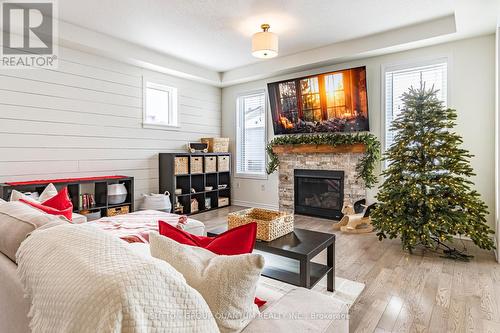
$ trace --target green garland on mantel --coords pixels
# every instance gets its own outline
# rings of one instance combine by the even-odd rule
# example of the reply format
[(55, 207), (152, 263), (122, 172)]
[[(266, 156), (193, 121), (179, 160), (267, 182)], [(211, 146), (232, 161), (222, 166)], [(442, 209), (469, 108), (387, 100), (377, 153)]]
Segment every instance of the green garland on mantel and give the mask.
[(278, 169), (279, 163), (278, 155), (273, 152), (273, 147), (279, 145), (321, 144), (325, 144), (334, 146), (358, 144), (359, 143), (366, 145), (366, 152), (359, 162), (356, 167), (357, 177), (363, 179), (367, 188), (371, 188), (377, 181), (375, 174), (375, 169), (376, 163), (380, 158), (381, 145), (377, 137), (369, 133), (358, 133), (354, 134), (324, 134), (302, 135), (291, 135), (275, 137), (267, 146), (266, 150), (269, 157), (269, 161), (266, 170), (269, 175)]

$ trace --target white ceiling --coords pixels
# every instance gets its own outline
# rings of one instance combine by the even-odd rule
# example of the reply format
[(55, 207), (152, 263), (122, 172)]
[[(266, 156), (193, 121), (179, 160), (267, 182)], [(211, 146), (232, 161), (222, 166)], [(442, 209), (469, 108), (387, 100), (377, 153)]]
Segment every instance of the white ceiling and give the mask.
[(494, 31), (498, 12), (491, 9), (500, 9), (498, 0), (291, 0), (141, 0), (60, 0), (59, 5), (59, 16), (61, 20), (151, 49), (164, 54), (173, 56), (210, 69), (222, 72), (261, 61), (250, 56), (251, 35), (258, 31), (261, 23), (269, 23), (272, 31), (280, 36), (280, 56), (285, 56), (343, 41), (358, 38), (449, 15), (455, 13), (457, 32), (465, 36)]
[[(493, 33), (500, 17), (500, 0), (195, 0), (58, 0), (60, 19), (75, 27), (108, 35), (103, 41), (121, 40), (154, 52), (165, 59), (156, 58), (158, 63), (163, 61), (167, 66), (160, 66), (168, 71), (168, 62), (175, 68), (179, 60), (188, 65), (193, 64), (189, 75), (196, 78), (197, 74), (213, 84), (225, 83), (216, 76), (221, 72), (221, 77), (246, 76), (257, 68), (263, 71), (272, 72), (269, 68), (287, 64), (291, 68), (292, 58), (302, 58), (299, 62), (304, 66), (311, 53), (322, 50), (323, 54), (337, 50), (341, 43), (365, 43), (367, 37), (373, 39), (393, 38), (393, 33), (407, 34), (404, 27), (419, 25), (425, 32), (425, 25), (437, 18), (453, 17), (456, 27), (442, 36), (439, 43), (487, 33)], [(271, 24), (271, 30), (280, 36), (280, 55), (272, 60), (259, 60), (250, 55), (251, 37), (263, 22)], [(75, 34), (69, 33), (70, 43), (84, 42)], [(406, 44), (410, 49), (430, 44), (422, 39), (422, 43)], [(112, 43), (102, 48), (113, 49)], [(390, 41), (397, 45), (396, 38)], [(117, 47), (114, 53), (120, 52)]]

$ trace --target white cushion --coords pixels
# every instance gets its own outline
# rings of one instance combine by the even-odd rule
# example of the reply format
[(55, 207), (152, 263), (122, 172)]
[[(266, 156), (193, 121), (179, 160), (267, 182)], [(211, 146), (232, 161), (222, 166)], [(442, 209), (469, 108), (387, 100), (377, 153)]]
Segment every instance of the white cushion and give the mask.
[(201, 294), (209, 306), (216, 319), (217, 325), (222, 333), (231, 332), (240, 332), (253, 318), (259, 314), (258, 308), (254, 303), (255, 292), (261, 271), (264, 266), (264, 257), (257, 254), (246, 254), (229, 256), (217, 255), (205, 249), (181, 244), (156, 232), (150, 232), (150, 247), (152, 256), (165, 261), (171, 265), (178, 271), (183, 274), (188, 284)]
[[(57, 195), (58, 192), (55, 186), (51, 183), (46, 186), (46, 187), (36, 200), (33, 196), (29, 196), (16, 190), (12, 190), (10, 198), (10, 201), (18, 201), (21, 199), (38, 203), (42, 203)], [(84, 216), (73, 212), (72, 219), (71, 223), (83, 223), (87, 222), (87, 218)]]
[(57, 195), (58, 193), (58, 192), (55, 186), (51, 183), (49, 184), (48, 184), (44, 190), (40, 195), (38, 199), (39, 202), (43, 202)]
[(26, 201), (38, 202), (37, 200), (32, 198), (32, 197), (20, 192), (16, 190), (12, 190), (10, 198), (10, 202), (18, 201), (21, 199), (28, 200)]
[(205, 225), (201, 222), (197, 220), (190, 218), (188, 218), (185, 224), (181, 226), (183, 230), (194, 235), (203, 236), (205, 235)]
[(58, 222), (58, 224), (63, 224), (64, 218), (44, 213), (30, 206), (20, 202), (9, 202), (0, 205), (0, 251), (10, 258), (13, 261), (15, 261), (15, 255), (22, 241), (24, 241), (27, 236), (36, 229), (51, 222)]
[(53, 197), (58, 194), (56, 187), (51, 183), (49, 184), (48, 184), (44, 190), (37, 199), (34, 198), (30, 196), (24, 194), (16, 190), (11, 191), (10, 201), (18, 201), (22, 199), (29, 201), (39, 202), (41, 203)]
[(7, 202), (6, 201), (0, 198), (0, 204)]

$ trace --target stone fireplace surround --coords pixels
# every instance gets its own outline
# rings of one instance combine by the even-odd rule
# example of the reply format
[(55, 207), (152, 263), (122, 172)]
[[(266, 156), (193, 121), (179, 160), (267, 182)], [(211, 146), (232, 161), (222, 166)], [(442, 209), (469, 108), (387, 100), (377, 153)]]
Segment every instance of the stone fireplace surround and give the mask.
[(344, 171), (344, 203), (353, 203), (358, 200), (366, 198), (366, 189), (363, 179), (356, 179), (356, 166), (361, 158), (363, 157), (363, 153), (355, 152), (325, 153), (308, 152), (298, 153), (286, 153), (278, 154), (280, 163), (279, 168), (279, 209), (290, 213), (294, 212), (294, 169), (325, 170), (337, 170)]

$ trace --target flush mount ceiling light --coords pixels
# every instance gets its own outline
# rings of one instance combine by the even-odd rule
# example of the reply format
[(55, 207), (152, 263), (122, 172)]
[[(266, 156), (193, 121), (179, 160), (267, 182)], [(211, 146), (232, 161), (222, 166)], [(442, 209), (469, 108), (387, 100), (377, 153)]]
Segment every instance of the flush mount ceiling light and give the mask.
[(254, 34), (252, 38), (252, 56), (259, 58), (272, 58), (278, 56), (278, 37), (276, 34), (269, 32), (270, 24), (262, 24), (261, 27), (264, 32), (259, 32)]

